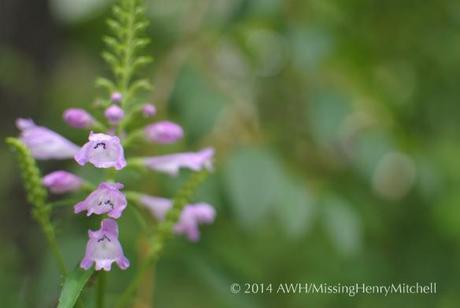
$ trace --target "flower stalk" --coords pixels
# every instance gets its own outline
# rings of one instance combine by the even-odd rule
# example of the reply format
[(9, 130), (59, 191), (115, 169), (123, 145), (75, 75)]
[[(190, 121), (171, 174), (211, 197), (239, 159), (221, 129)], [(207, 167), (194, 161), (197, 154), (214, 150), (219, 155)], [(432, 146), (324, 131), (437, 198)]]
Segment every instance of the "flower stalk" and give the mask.
[(146, 271), (155, 267), (155, 264), (162, 252), (167, 239), (172, 236), (174, 225), (178, 222), (180, 214), (183, 209), (191, 199), (199, 186), (207, 177), (209, 173), (206, 169), (202, 171), (192, 174), (188, 181), (183, 185), (174, 198), (172, 209), (167, 214), (165, 220), (158, 224), (154, 235), (150, 240), (150, 246), (149, 251), (145, 260), (141, 265), (132, 281), (128, 287), (123, 293), (117, 306), (119, 308), (124, 308), (129, 306), (133, 296), (139, 287)]
[[(69, 282), (65, 282), (61, 299), (75, 303), (88, 280), (88, 276), (80, 275), (79, 271), (98, 271), (95, 294), (96, 307), (105, 307), (106, 280), (109, 275), (102, 271), (111, 271), (113, 262), (124, 271), (131, 266), (119, 240), (119, 222), (125, 209), (132, 209), (141, 228), (139, 236), (143, 241), (140, 265), (134, 278), (120, 298), (119, 307), (129, 306), (143, 279), (150, 279), (167, 240), (174, 234), (182, 234), (192, 241), (198, 240), (200, 235), (198, 224), (214, 222), (215, 209), (207, 203), (189, 203), (201, 183), (213, 168), (214, 149), (210, 147), (194, 152), (185, 152), (125, 159), (125, 149), (135, 152), (137, 145), (151, 142), (159, 145), (176, 143), (186, 136), (181, 125), (165, 120), (148, 123), (142, 122), (156, 114), (156, 107), (149, 103), (137, 104), (141, 102), (135, 94), (142, 89), (151, 89), (147, 79), (136, 79), (138, 69), (152, 61), (149, 57), (139, 55), (139, 51), (150, 41), (142, 35), (148, 23), (144, 14), (143, 0), (120, 0), (113, 10), (114, 17), (107, 22), (113, 33), (103, 39), (108, 48), (102, 55), (112, 70), (113, 79), (99, 78), (95, 83), (110, 91), (99, 106), (107, 123), (99, 123), (96, 119), (103, 118), (101, 114), (94, 115), (81, 108), (70, 108), (63, 113), (63, 120), (73, 128), (90, 130), (87, 143), (79, 146), (49, 128), (36, 125), (31, 119), (18, 119), (17, 125), (21, 132), (20, 139), (10, 138), (6, 142), (17, 151), (27, 194), (27, 199), (33, 206), (33, 216), (43, 230), (63, 276), (67, 273), (64, 262), (58, 247), (54, 228), (51, 222), (51, 212), (54, 207), (73, 204), (74, 214), (96, 215), (100, 217), (100, 229), (88, 231), (88, 239), (84, 256), (80, 263), (80, 268), (68, 275)], [(167, 198), (150, 196), (140, 192), (122, 190), (125, 184), (115, 181), (125, 177), (117, 175), (128, 165), (138, 172), (159, 172), (175, 177), (184, 169), (194, 172), (172, 200)], [(89, 164), (98, 169), (105, 169), (105, 176), (101, 183), (93, 183), (67, 170), (56, 170), (42, 178), (35, 159), (45, 160), (54, 159), (73, 159), (81, 166)], [(66, 198), (48, 204), (46, 188), (50, 193), (62, 195), (78, 192), (88, 193), (84, 199)], [(139, 124), (147, 125), (141, 129)]]

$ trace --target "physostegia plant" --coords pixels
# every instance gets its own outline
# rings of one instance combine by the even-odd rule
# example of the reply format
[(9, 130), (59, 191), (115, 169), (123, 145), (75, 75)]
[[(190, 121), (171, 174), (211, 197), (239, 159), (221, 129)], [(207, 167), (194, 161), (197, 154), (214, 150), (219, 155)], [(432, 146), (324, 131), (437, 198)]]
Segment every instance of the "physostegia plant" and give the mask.
[[(206, 203), (190, 203), (193, 194), (212, 168), (213, 148), (207, 148), (192, 152), (174, 153), (166, 155), (146, 157), (125, 157), (125, 150), (141, 143), (171, 144), (183, 138), (184, 132), (178, 124), (168, 121), (152, 121), (156, 115), (156, 107), (142, 100), (151, 88), (149, 81), (138, 77), (140, 69), (151, 62), (151, 58), (141, 55), (141, 51), (150, 42), (143, 34), (147, 26), (142, 0), (121, 0), (113, 7), (113, 17), (107, 21), (111, 34), (105, 37), (106, 50), (101, 54), (111, 69), (113, 78), (98, 78), (96, 84), (106, 90), (105, 98), (99, 99), (92, 113), (80, 108), (72, 108), (64, 111), (63, 120), (70, 126), (88, 135), (88, 141), (80, 147), (59, 134), (43, 126), (36, 125), (31, 119), (18, 119), (16, 125), (21, 132), (19, 138), (8, 138), (7, 143), (16, 151), (24, 182), (28, 202), (32, 204), (32, 214), (42, 229), (63, 278), (63, 284), (58, 307), (82, 306), (85, 300), (79, 297), (91, 275), (97, 280), (96, 297), (96, 307), (104, 307), (105, 280), (103, 272), (110, 272), (114, 263), (122, 270), (130, 269), (130, 259), (138, 257), (125, 255), (119, 237), (123, 230), (118, 227), (117, 220), (123, 219), (123, 214), (128, 207), (132, 207), (137, 216), (152, 215), (158, 223), (149, 225), (150, 220), (138, 217), (143, 226), (148, 248), (131, 281), (126, 283), (126, 288), (118, 300), (118, 307), (130, 307), (146, 271), (153, 266), (161, 253), (166, 239), (174, 234), (184, 235), (193, 242), (199, 239), (199, 224), (214, 222), (215, 209)], [(82, 191), (87, 193), (86, 197), (72, 204), (75, 215), (96, 215), (100, 221), (100, 229), (88, 231), (87, 247), (81, 247), (81, 263), (70, 271), (66, 266), (56, 239), (56, 233), (51, 216), (55, 202), (48, 201), (48, 193), (62, 195), (61, 203), (72, 200), (71, 195)], [(136, 191), (136, 186), (128, 187), (115, 180), (127, 165), (141, 172), (161, 172), (175, 177), (183, 168), (191, 170), (192, 174), (175, 196), (170, 199)], [(94, 168), (105, 169), (105, 179), (99, 183), (93, 183), (65, 170), (57, 170), (42, 177), (35, 160), (68, 159), (82, 166), (89, 164)]]

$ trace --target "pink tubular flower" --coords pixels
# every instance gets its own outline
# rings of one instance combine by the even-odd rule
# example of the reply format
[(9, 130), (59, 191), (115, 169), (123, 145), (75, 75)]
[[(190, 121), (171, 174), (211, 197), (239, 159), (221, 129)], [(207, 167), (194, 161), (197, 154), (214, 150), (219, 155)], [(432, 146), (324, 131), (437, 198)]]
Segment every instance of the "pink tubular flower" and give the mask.
[(167, 212), (172, 206), (172, 201), (169, 199), (158, 197), (151, 196), (147, 195), (142, 195), (139, 200), (139, 202), (143, 205), (150, 211), (153, 216), (159, 220), (163, 220), (164, 219)]
[(95, 121), (93, 117), (87, 112), (83, 109), (77, 108), (72, 108), (65, 110), (63, 116), (65, 122), (70, 126), (74, 128), (87, 128), (91, 127), (94, 123)]
[(122, 108), (116, 105), (112, 105), (106, 109), (104, 114), (108, 121), (113, 125), (115, 125), (119, 123), (124, 117), (124, 112)]
[(89, 162), (98, 168), (108, 168), (113, 167), (118, 170), (122, 169), (127, 165), (124, 156), (124, 152), (118, 137), (100, 133), (96, 133), (91, 132), (89, 136), (89, 140), (75, 155), (75, 160), (82, 166)]
[(76, 214), (83, 211), (87, 211), (87, 217), (94, 213), (98, 215), (105, 214), (115, 219), (119, 218), (127, 205), (127, 201), (125, 195), (119, 190), (123, 188), (123, 185), (120, 183), (112, 183), (104, 182), (99, 185), (97, 189), (90, 194), (84, 201), (80, 202), (74, 206), (74, 211)]
[(178, 223), (174, 227), (174, 232), (177, 234), (183, 234), (191, 241), (198, 241), (200, 237), (200, 234), (198, 226), (200, 224), (209, 224), (213, 222), (215, 218), (215, 211), (213, 207), (208, 204), (204, 203), (199, 203), (195, 204), (187, 205), (182, 212)]
[(44, 186), (45, 186), (53, 193), (60, 194), (74, 191), (79, 190), (84, 181), (79, 177), (69, 172), (60, 170), (56, 171), (50, 173), (44, 177), (42, 181)]
[(143, 161), (145, 165), (153, 170), (161, 172), (174, 176), (178, 174), (180, 168), (186, 168), (190, 169), (194, 171), (199, 171), (204, 169), (211, 170), (212, 168), (212, 161), (214, 154), (214, 148), (207, 148), (197, 152), (189, 152), (166, 155), (151, 157), (144, 158)]
[(151, 117), (155, 115), (156, 113), (156, 109), (154, 105), (152, 104), (145, 104), (142, 109), (142, 112), (145, 117)]
[(50, 159), (65, 159), (72, 158), (78, 150), (78, 146), (74, 144), (59, 134), (45, 127), (37, 126), (31, 119), (20, 119), (22, 118), (16, 120), (16, 126), (21, 130), (21, 134), (20, 138), (30, 150), (34, 158), (43, 160)]
[[(210, 204), (205, 203), (188, 204), (182, 211), (178, 222), (174, 227), (174, 232), (177, 234), (182, 234), (192, 241), (196, 241), (200, 239), (199, 224), (209, 224), (213, 222), (216, 215), (215, 210)], [(145, 207), (151, 211), (152, 215), (161, 221), (165, 219), (166, 213), (172, 208), (172, 201), (169, 199), (144, 195), (139, 200)]]
[(173, 143), (182, 138), (184, 134), (182, 129), (179, 125), (169, 121), (162, 121), (147, 126), (144, 130), (146, 138), (151, 141), (162, 144), (169, 144)]
[(89, 239), (86, 248), (85, 255), (80, 264), (81, 269), (88, 270), (95, 262), (95, 270), (101, 270), (110, 271), (112, 263), (116, 262), (120, 269), (124, 270), (128, 268), (130, 264), (128, 259), (124, 255), (121, 245), (118, 239), (118, 226), (115, 220), (109, 219), (104, 219), (101, 223), (101, 228), (95, 231), (89, 230), (88, 233)]

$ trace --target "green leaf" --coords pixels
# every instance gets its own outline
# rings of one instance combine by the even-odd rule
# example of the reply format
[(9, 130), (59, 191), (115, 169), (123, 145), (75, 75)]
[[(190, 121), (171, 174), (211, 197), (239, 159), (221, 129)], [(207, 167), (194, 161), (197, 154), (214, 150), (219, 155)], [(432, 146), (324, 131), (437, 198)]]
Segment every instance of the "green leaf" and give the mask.
[(135, 70), (139, 68), (152, 62), (153, 60), (152, 58), (145, 56), (140, 56), (142, 57), (138, 57), (132, 64), (132, 70)]
[(118, 40), (111, 36), (104, 36), (103, 40), (107, 47), (114, 51), (115, 53), (120, 54), (120, 52), (122, 49), (118, 41)]
[(362, 246), (363, 238), (363, 228), (360, 217), (352, 205), (344, 199), (337, 196), (331, 195), (326, 198), (321, 206), (322, 216), (325, 229), (331, 239), (332, 243), (336, 246), (338, 252), (345, 256), (350, 256), (357, 253)]
[(143, 89), (146, 90), (150, 90), (152, 87), (150, 83), (147, 79), (141, 79), (132, 83), (132, 85), (130, 85), (129, 91), (129, 95), (133, 95), (138, 91)]
[(224, 170), (224, 180), (226, 185), (226, 189), (238, 222), (244, 227), (248, 229), (256, 227), (260, 223), (266, 222), (273, 209), (277, 204), (281, 192), (280, 188), (286, 180), (283, 168), (280, 161), (268, 148), (248, 147), (246, 148), (241, 148), (230, 157)]
[(112, 81), (109, 80), (105, 78), (100, 78), (96, 79), (96, 83), (95, 81), (97, 87), (104, 88), (108, 90), (110, 92), (114, 91), (115, 87), (115, 86)]
[(281, 179), (281, 186), (279, 187), (280, 193), (277, 198), (275, 209), (280, 222), (285, 231), (287, 236), (291, 238), (298, 238), (304, 235), (307, 230), (312, 227), (314, 212), (315, 214), (315, 206), (306, 184), (300, 179), (294, 178), (286, 174)]
[(139, 49), (143, 48), (149, 44), (150, 43), (150, 39), (144, 38), (140, 38), (142, 39), (138, 39), (135, 43), (135, 47)]
[(115, 67), (119, 65), (118, 58), (116, 56), (109, 52), (106, 51), (102, 53), (102, 55), (103, 59), (110, 65), (113, 67)]
[(77, 266), (67, 277), (64, 283), (59, 300), (58, 308), (70, 308), (74, 307), (81, 292), (83, 288), (95, 270), (92, 267), (90, 270), (84, 271)]

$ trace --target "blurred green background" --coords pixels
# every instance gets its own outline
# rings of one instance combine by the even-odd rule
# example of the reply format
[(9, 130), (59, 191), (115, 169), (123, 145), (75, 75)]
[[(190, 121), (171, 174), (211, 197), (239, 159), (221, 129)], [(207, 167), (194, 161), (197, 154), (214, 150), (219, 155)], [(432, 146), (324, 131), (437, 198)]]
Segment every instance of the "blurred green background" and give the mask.
[[(181, 237), (170, 241), (155, 273), (155, 307), (458, 307), (460, 301), (460, 172), (458, 139), (460, 112), (460, 1), (441, 0), (433, 1), (398, 0), (151, 0), (147, 2), (152, 42), (147, 52), (156, 59), (146, 72), (155, 84), (155, 91), (147, 98), (161, 109), (160, 118), (167, 116), (185, 127), (187, 139), (177, 147), (148, 149), (147, 153), (193, 150), (212, 144), (217, 150), (216, 172), (205, 183), (196, 199), (214, 204), (218, 214), (215, 224), (202, 227), (202, 240), (194, 245)], [(0, 69), (1, 139), (18, 134), (13, 121), (18, 117), (30, 117), (81, 144), (87, 133), (67, 127), (62, 120), (62, 111), (71, 106), (88, 108), (99, 94), (92, 81), (99, 75), (108, 76), (108, 70), (99, 55), (106, 30), (104, 20), (109, 16), (111, 0), (0, 0)], [(0, 265), (0, 307), (54, 307), (59, 293), (59, 279), (42, 234), (30, 214), (13, 154), (2, 143), (0, 153)], [(306, 295), (234, 295), (229, 291), (232, 282), (281, 283), (289, 282), (394, 284), (438, 282), (437, 295)], [(71, 208), (59, 208), (53, 213), (58, 229), (58, 236), (69, 266), (74, 266), (83, 256), (87, 227), (95, 227), (94, 221), (72, 214)], [(150, 173), (138, 177), (128, 172), (124, 179), (128, 187), (171, 198), (184, 176), (174, 179)], [(121, 240), (134, 266), (139, 228), (131, 212), (120, 220)], [(134, 272), (114, 270), (109, 274), (111, 303)], [(74, 162), (49, 161), (40, 164), (44, 173), (60, 168), (77, 168)], [(99, 174), (90, 167), (77, 170), (96, 182)], [(149, 299), (153, 285), (146, 283), (142, 295)], [(91, 285), (84, 296), (91, 298)]]

